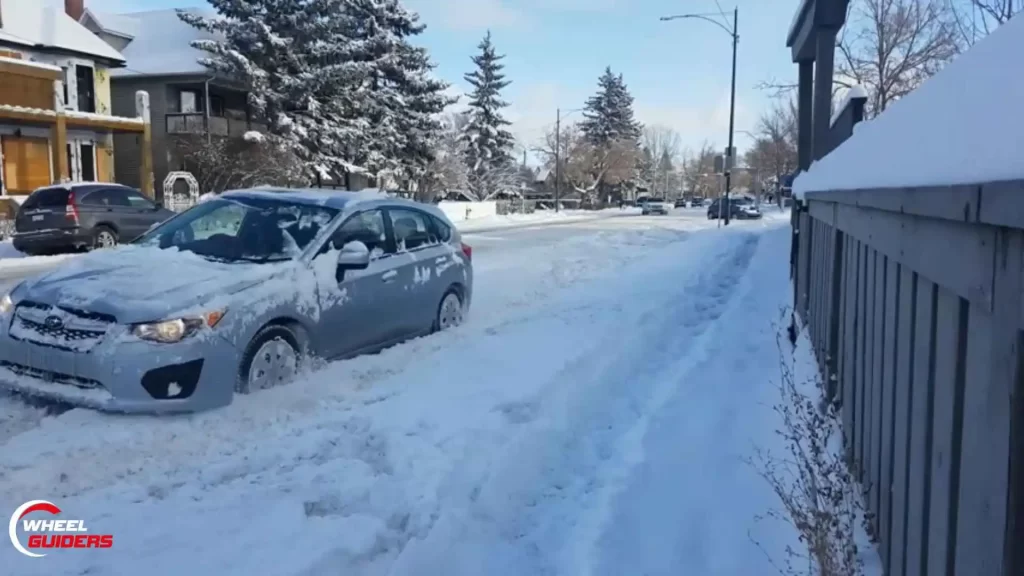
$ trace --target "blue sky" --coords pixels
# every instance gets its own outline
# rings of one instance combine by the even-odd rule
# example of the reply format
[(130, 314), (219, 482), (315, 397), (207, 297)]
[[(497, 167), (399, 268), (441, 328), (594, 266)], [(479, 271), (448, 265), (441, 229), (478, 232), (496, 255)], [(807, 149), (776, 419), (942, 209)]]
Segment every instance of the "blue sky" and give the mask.
[[(608, 64), (623, 75), (634, 96), (638, 118), (645, 123), (667, 125), (679, 130), (685, 146), (698, 148), (704, 140), (723, 148), (727, 138), (731, 44), (727, 33), (712, 24), (696, 20), (658, 21), (660, 15), (716, 12), (716, 0), (405, 0), (406, 6), (419, 12), (428, 29), (418, 40), (429, 49), (438, 66), (437, 73), (460, 91), (466, 88), (461, 76), (473, 66), (469, 59), (485, 32), (491, 29), (497, 49), (506, 55), (506, 73), (513, 82), (505, 94), (512, 105), (507, 113), (519, 140), (531, 147), (554, 121), (556, 108), (577, 109), (595, 89), (597, 78)], [(718, 0), (725, 11), (739, 6), (739, 34), (736, 129), (754, 131), (759, 114), (773, 102), (754, 85), (769, 78), (791, 78), (796, 71), (783, 42), (798, 0)], [(201, 5), (197, 0), (85, 0), (86, 6), (101, 11), (126, 11)], [(748, 137), (737, 133), (737, 146), (744, 149)]]

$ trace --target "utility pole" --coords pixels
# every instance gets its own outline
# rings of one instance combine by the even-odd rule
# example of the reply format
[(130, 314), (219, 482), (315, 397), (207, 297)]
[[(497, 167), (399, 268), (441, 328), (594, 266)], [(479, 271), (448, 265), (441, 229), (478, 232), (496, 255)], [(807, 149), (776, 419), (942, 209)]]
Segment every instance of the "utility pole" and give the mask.
[[(731, 187), (731, 167), (730, 162), (735, 165), (734, 150), (734, 129), (737, 51), (739, 37), (738, 32), (738, 6), (733, 11), (732, 28), (717, 18), (726, 15), (722, 12), (711, 14), (686, 14), (660, 17), (660, 21), (669, 21), (679, 19), (699, 19), (712, 23), (726, 31), (732, 39), (732, 60), (731, 83), (730, 111), (728, 145), (724, 162), (725, 188), (724, 197), (720, 203), (720, 209), (723, 201), (728, 206)], [(728, 225), (730, 220), (731, 210), (726, 208), (723, 222)]]
[(555, 208), (556, 214), (560, 209), (560, 186), (561, 176), (560, 141), (560, 121), (561, 117), (560, 108), (556, 108), (556, 131), (555, 154)]
[[(731, 187), (731, 172), (735, 164), (734, 135), (735, 99), (736, 87), (736, 74), (738, 37), (738, 6), (733, 10), (732, 45), (732, 60), (731, 83), (730, 110), (728, 144), (728, 155), (726, 159), (725, 188), (725, 201), (728, 206)], [(724, 224), (729, 226), (731, 213), (731, 204), (730, 209), (726, 210), (726, 214)]]

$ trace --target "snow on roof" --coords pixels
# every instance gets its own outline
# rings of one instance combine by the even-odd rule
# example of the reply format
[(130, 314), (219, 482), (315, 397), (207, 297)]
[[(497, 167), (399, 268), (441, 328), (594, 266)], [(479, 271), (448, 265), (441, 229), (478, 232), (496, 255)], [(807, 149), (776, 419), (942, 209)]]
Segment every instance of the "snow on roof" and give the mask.
[(62, 69), (58, 66), (45, 63), (15, 58), (4, 57), (0, 56), (0, 63), (4, 63), (31, 67), (58, 72), (62, 72)]
[(1024, 178), (1024, 165), (1020, 156), (1020, 136), (1024, 131), (1024, 75), (1006, 72), (1018, 69), (1020, 55), (1024, 53), (1024, 17), (1017, 17), (1004, 24), (914, 91), (893, 104), (875, 119), (858, 124), (853, 136), (794, 180), (794, 194), (798, 197), (812, 191), (964, 184)]
[(30, 47), (42, 46), (48, 48), (65, 50), (119, 62), (124, 60), (120, 53), (86, 28), (74, 20), (58, 7), (46, 5), (40, 0), (1, 0), (0, 8), (0, 42)]
[(102, 12), (97, 12), (90, 9), (86, 8), (80, 21), (84, 21), (87, 18), (91, 19), (101, 30), (107, 33), (116, 35), (131, 39), (137, 37), (138, 33), (138, 24), (137, 20), (125, 15)]
[(551, 169), (543, 169), (539, 171), (535, 179), (536, 182), (545, 182), (551, 174)]
[[(121, 77), (149, 75), (203, 74), (207, 72), (206, 68), (198, 63), (198, 59), (204, 57), (206, 53), (191, 47), (190, 43), (195, 40), (216, 38), (211, 33), (199, 30), (180, 20), (176, 9), (159, 10), (116, 15), (119, 21), (116, 25), (126, 29), (134, 27), (133, 32), (134, 39), (125, 47), (122, 53), (127, 62), (125, 68), (112, 71), (112, 76)], [(208, 9), (188, 9), (188, 12), (195, 13), (214, 18), (216, 13)], [(106, 26), (106, 22), (100, 20), (101, 25)]]

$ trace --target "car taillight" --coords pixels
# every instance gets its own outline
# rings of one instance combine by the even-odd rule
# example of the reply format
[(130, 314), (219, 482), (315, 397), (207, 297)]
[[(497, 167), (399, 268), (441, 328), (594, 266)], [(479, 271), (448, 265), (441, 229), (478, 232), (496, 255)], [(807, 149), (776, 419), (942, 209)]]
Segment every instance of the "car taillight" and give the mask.
[(66, 208), (66, 218), (73, 221), (77, 225), (79, 222), (79, 216), (77, 208), (75, 196), (73, 191), (70, 191), (68, 197)]
[(467, 259), (472, 260), (472, 248), (469, 244), (461, 243), (461, 247), (462, 251)]

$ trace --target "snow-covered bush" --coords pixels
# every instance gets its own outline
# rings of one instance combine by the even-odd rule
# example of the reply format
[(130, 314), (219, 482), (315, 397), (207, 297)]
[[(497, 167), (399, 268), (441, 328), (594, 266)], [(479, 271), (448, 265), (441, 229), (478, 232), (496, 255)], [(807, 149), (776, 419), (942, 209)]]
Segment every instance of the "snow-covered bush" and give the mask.
[(246, 137), (222, 138), (209, 138), (205, 135), (195, 134), (176, 139), (171, 153), (191, 171), (199, 183), (201, 192), (221, 192), (231, 189), (254, 187), (258, 185), (288, 186), (302, 186), (310, 184), (309, 174), (300, 160), (286, 143), (272, 136), (260, 134), (260, 139), (251, 138), (247, 132)]
[(840, 421), (834, 404), (822, 401), (823, 391), (819, 377), (799, 375), (794, 369), (793, 351), (779, 330), (776, 335), (780, 356), (781, 378), (779, 385), (780, 396), (775, 408), (782, 424), (777, 433), (785, 443), (785, 454), (777, 454), (763, 448), (758, 449), (752, 463), (774, 491), (781, 503), (781, 510), (768, 511), (766, 517), (788, 522), (795, 528), (806, 550), (789, 550), (786, 558), (777, 566), (784, 575), (857, 576), (863, 574), (863, 563), (858, 551), (857, 534), (865, 514), (859, 486), (843, 455)]

